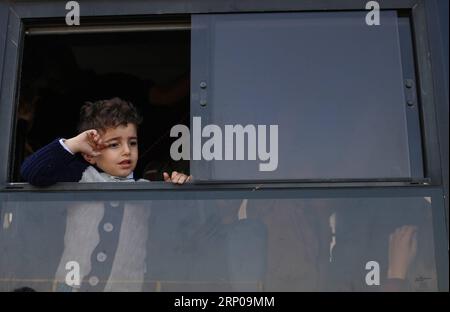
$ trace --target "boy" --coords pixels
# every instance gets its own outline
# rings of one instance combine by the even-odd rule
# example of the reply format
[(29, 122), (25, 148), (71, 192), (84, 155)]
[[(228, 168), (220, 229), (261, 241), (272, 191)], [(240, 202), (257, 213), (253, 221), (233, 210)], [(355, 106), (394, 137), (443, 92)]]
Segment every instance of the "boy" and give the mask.
[[(68, 207), (64, 243), (64, 249), (55, 278), (54, 290), (115, 291), (137, 291), (142, 289), (146, 267), (146, 247), (150, 206), (129, 202), (81, 202)], [(60, 182), (134, 182), (133, 173), (138, 157), (137, 128), (142, 121), (133, 105), (118, 98), (89, 103), (82, 107), (80, 115), (79, 135), (70, 139), (57, 139), (27, 158), (21, 168), (21, 174), (29, 183), (39, 186), (45, 186)], [(173, 172), (171, 176), (164, 171), (164, 181), (182, 185), (192, 178), (181, 173)], [(81, 283), (68, 286), (65, 279), (75, 263), (79, 266)], [(138, 181), (149, 181), (142, 179)]]
[[(141, 120), (133, 105), (118, 98), (114, 98), (110, 100), (99, 101), (94, 103), (88, 103), (82, 107), (80, 116), (79, 135), (68, 140), (60, 139), (54, 141), (41, 149), (25, 160), (21, 168), (21, 174), (30, 184), (38, 186), (47, 186), (59, 182), (100, 182), (133, 181), (133, 171), (136, 166), (138, 157), (137, 136), (137, 128)], [(192, 178), (180, 173), (173, 172), (171, 176), (164, 172), (164, 181), (173, 183), (182, 184)], [(78, 157), (77, 153), (81, 154), (85, 161)]]

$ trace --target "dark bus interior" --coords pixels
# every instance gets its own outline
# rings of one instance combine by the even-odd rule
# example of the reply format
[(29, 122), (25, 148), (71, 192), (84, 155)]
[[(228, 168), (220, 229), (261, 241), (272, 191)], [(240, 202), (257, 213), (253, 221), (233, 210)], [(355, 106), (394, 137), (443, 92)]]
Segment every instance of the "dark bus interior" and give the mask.
[(162, 180), (162, 171), (175, 170), (189, 174), (189, 163), (185, 161), (172, 161), (169, 154), (170, 144), (176, 138), (170, 138), (170, 128), (177, 123), (189, 126), (190, 31), (186, 29), (159, 29), (144, 31), (134, 31), (28, 35), (24, 38), (19, 95), (17, 101), (15, 143), (10, 176), (13, 182), (23, 182), (20, 173), (20, 167), (24, 159), (43, 146), (58, 138), (69, 138), (76, 135), (79, 111), (84, 102), (107, 99), (118, 97), (131, 102), (136, 106), (143, 118), (143, 122), (138, 130), (139, 140), (139, 161), (134, 174), (136, 178), (146, 178), (152, 181)]

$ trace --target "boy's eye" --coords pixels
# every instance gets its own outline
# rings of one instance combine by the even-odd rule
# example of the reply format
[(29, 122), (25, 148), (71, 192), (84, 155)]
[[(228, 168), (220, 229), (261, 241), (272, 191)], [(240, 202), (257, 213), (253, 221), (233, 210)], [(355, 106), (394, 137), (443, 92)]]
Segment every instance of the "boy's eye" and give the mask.
[(131, 141), (130, 144), (132, 146), (136, 146), (137, 145), (137, 141)]
[(110, 143), (108, 146), (108, 147), (113, 148), (115, 148), (119, 146), (119, 144), (117, 143)]

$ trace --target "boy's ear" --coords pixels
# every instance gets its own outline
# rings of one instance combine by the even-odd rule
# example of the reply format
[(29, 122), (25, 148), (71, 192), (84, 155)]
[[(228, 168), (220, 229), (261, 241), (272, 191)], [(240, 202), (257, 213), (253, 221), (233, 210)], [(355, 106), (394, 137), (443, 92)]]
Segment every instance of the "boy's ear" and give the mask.
[(92, 165), (95, 165), (96, 161), (94, 157), (94, 156), (89, 155), (84, 153), (82, 153), (83, 158)]

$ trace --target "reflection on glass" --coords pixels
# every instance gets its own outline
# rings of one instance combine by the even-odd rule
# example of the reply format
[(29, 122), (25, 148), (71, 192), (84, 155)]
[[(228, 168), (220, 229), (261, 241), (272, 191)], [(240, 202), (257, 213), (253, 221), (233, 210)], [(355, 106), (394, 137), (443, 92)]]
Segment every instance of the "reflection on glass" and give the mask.
[(431, 212), (431, 198), (414, 198), (308, 199), (259, 199), (191, 200), (40, 202), (5, 202), (2, 208), (0, 244), (0, 291), (10, 291), (23, 287), (29, 287), (38, 291), (387, 291), (436, 291), (437, 287)]

